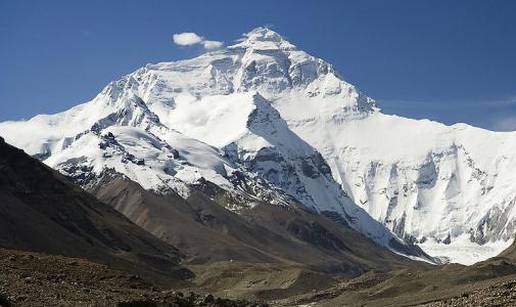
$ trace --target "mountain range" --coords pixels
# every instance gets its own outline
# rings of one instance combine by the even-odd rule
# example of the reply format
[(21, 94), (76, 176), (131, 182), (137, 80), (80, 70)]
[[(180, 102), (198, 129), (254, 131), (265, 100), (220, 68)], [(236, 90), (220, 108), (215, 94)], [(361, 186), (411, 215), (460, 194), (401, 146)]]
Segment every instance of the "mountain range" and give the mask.
[[(516, 222), (516, 188), (512, 171), (516, 166), (516, 133), (493, 132), (461, 124), (449, 126), (427, 120), (415, 120), (383, 114), (375, 101), (344, 80), (332, 65), (301, 50), (269, 28), (258, 28), (246, 34), (234, 45), (203, 54), (193, 59), (147, 65), (110, 83), (92, 100), (58, 114), (37, 116), (29, 120), (0, 123), (0, 134), (6, 141), (46, 164), (121, 212), (133, 222), (198, 260), (234, 257), (240, 260), (279, 259), (321, 266), (325, 262), (329, 270), (349, 254), (350, 235), (379, 254), (381, 246), (398, 255), (431, 263), (454, 262), (469, 264), (497, 255), (512, 243)], [(310, 259), (328, 259), (328, 262), (307, 260), (295, 252), (300, 246), (298, 240), (312, 243), (306, 249)], [(354, 259), (361, 271), (367, 261)], [(323, 242), (329, 232), (335, 236), (329, 242)], [(204, 245), (213, 252), (207, 253), (198, 247)], [(334, 251), (320, 250), (321, 244)], [(181, 233), (181, 226), (193, 230)]]

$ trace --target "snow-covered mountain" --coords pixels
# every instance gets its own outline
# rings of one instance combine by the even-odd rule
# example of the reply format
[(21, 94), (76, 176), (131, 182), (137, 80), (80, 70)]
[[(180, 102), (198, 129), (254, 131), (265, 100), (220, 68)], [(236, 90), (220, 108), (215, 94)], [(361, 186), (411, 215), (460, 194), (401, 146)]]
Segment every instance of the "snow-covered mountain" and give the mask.
[(223, 204), (232, 210), (261, 201), (290, 205), (298, 203), (326, 215), (339, 218), (381, 244), (416, 256), (398, 237), (417, 244), (433, 256), (445, 256), (462, 263), (471, 263), (496, 254), (512, 242), (516, 218), (516, 187), (511, 169), (516, 168), (516, 134), (491, 132), (464, 125), (447, 126), (426, 120), (418, 121), (382, 114), (374, 101), (343, 80), (331, 65), (304, 52), (268, 28), (256, 28), (235, 45), (188, 60), (148, 65), (111, 83), (91, 101), (56, 115), (39, 115), (28, 121), (0, 123), (0, 134), (8, 141), (85, 185), (90, 184), (106, 169), (112, 169), (141, 184), (145, 188), (165, 193), (172, 192), (187, 198), (191, 185), (203, 180), (211, 181), (229, 194), (232, 203)]

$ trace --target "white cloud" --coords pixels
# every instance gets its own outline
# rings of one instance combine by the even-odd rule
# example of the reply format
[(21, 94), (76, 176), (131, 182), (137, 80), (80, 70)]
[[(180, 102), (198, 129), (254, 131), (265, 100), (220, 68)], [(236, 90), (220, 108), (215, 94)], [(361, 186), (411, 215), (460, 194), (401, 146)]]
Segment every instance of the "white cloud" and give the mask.
[(218, 41), (206, 40), (202, 42), (202, 46), (203, 45), (205, 49), (214, 49), (219, 48), (223, 46), (223, 42)]
[(182, 46), (187, 46), (197, 44), (202, 42), (203, 40), (204, 39), (195, 33), (191, 32), (184, 32), (182, 33), (178, 33), (173, 35), (173, 40), (175, 44)]
[(193, 32), (185, 32), (181, 33), (177, 33), (173, 35), (173, 42), (178, 45), (183, 46), (189, 46), (193, 45), (200, 44), (206, 49), (215, 49), (219, 48), (223, 46), (223, 42), (219, 41), (207, 40), (203, 37)]

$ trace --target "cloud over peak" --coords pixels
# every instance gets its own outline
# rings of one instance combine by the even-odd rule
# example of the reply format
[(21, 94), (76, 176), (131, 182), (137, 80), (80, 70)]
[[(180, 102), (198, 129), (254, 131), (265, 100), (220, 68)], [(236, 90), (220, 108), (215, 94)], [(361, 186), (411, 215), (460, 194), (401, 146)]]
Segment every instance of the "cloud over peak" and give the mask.
[(193, 32), (185, 32), (173, 34), (173, 42), (180, 46), (190, 46), (200, 44), (206, 49), (214, 49), (219, 48), (223, 46), (223, 42), (220, 41), (208, 40), (201, 36)]
[(184, 32), (182, 33), (178, 33), (173, 35), (173, 40), (175, 44), (182, 46), (187, 46), (197, 44), (203, 41), (202, 37), (201, 37), (195, 33), (191, 32)]
[(223, 46), (223, 42), (219, 41), (205, 40), (201, 42), (205, 49), (214, 49), (219, 48)]

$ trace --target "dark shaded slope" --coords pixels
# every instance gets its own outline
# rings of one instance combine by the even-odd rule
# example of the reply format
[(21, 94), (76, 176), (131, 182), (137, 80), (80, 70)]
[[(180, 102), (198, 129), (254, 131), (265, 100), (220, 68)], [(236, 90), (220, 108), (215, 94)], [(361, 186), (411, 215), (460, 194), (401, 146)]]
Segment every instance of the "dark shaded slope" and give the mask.
[(189, 272), (181, 269), (178, 265), (181, 255), (177, 249), (159, 240), (131, 222), (122, 215), (81, 189), (67, 182), (62, 176), (26, 154), (22, 151), (7, 144), (0, 137), (0, 247), (33, 251), (85, 258), (119, 268), (148, 275), (165, 283), (172, 283), (181, 279)]
[(103, 178), (93, 191), (103, 202), (110, 204), (134, 222), (158, 237), (178, 247), (188, 255), (189, 264), (199, 264), (216, 261), (238, 261), (252, 263), (268, 263), (301, 265), (313, 270), (342, 274), (346, 276), (355, 276), (372, 268), (383, 271), (395, 268), (426, 265), (397, 255), (379, 246), (360, 234), (346, 226), (333, 221), (323, 216), (295, 207), (287, 207), (259, 204), (251, 209), (241, 209), (240, 215), (233, 213), (214, 201), (218, 196), (205, 192), (210, 187), (198, 186), (186, 201), (174, 195), (162, 196), (145, 190), (135, 183), (121, 176), (111, 175)]
[(510, 246), (501, 253), (500, 254), (498, 257), (502, 257), (510, 260), (516, 262), (516, 241), (514, 241)]

